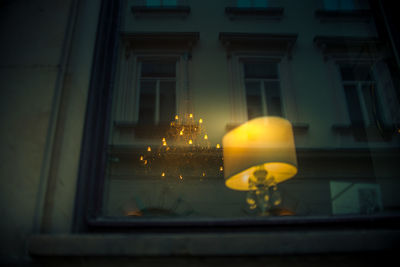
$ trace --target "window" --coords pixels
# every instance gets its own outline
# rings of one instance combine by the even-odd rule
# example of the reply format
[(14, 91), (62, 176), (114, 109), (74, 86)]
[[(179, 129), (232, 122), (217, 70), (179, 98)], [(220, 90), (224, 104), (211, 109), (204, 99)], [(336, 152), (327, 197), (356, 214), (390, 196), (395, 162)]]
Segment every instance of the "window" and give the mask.
[(278, 72), (278, 65), (276, 62), (260, 61), (249, 61), (243, 63), (244, 81), (246, 95), (247, 115), (249, 120), (257, 117), (266, 115), (275, 116), (282, 116), (282, 107), (280, 89), (280, 84)]
[(159, 7), (162, 6), (176, 6), (177, 4), (177, 0), (146, 0), (146, 5), (149, 6)]
[(228, 65), (230, 74), (231, 94), (231, 103), (232, 107), (231, 116), (231, 120), (227, 128), (229, 128), (253, 118), (266, 115), (277, 116), (282, 116), (290, 119), (296, 117), (296, 104), (292, 91), (290, 67), (291, 50), (297, 38), (298, 35), (226, 33), (222, 32), (220, 35), (220, 41), (225, 45), (228, 58)]
[(176, 62), (173, 60), (142, 60), (139, 62), (140, 68), (140, 78), (138, 86), (138, 98), (137, 108), (138, 124), (167, 124), (176, 113)]
[(237, 6), (240, 8), (250, 8), (248, 7), (257, 8), (268, 7), (268, 1), (266, 0), (237, 0)]
[(377, 125), (381, 125), (382, 118), (381, 117), (381, 107), (377, 91), (377, 85), (372, 74), (372, 66), (369, 64), (357, 63), (359, 64), (341, 64), (339, 67), (346, 99), (347, 106), (351, 123), (356, 126), (369, 127), (377, 127)]
[(353, 10), (355, 9), (355, 5), (354, 0), (324, 0), (324, 8), (328, 10)]
[[(310, 135), (295, 137), (302, 142), (298, 153), (301, 171), (299, 177), (280, 185), (282, 196), (273, 193), (263, 200), (282, 204), (282, 208), (270, 211), (279, 214), (315, 215), (321, 216), (344, 213), (337, 208), (360, 197), (362, 201), (359, 208), (354, 208), (350, 213), (377, 212), (388, 204), (380, 202), (380, 189), (374, 189), (378, 175), (371, 161), (369, 150), (346, 150), (335, 147), (336, 136), (329, 131), (330, 127), (341, 114), (329, 114), (332, 100), (330, 93), (340, 91), (342, 104), (349, 103), (349, 111), (355, 119), (364, 123), (372, 123), (374, 114), (368, 113), (368, 107), (372, 105), (373, 98), (368, 96), (370, 86), (378, 84), (367, 69), (368, 65), (362, 62), (350, 68), (344, 60), (345, 56), (359, 55), (359, 48), (364, 46), (366, 39), (351, 38), (348, 43), (341, 40), (322, 39), (326, 44), (323, 49), (338, 62), (338, 56), (342, 62), (335, 74), (342, 75), (343, 87), (329, 86), (323, 76), (327, 61), (320, 57), (313, 45), (304, 49), (303, 44), (297, 46), (292, 57), (292, 51), (298, 34), (269, 34), (253, 32), (220, 32), (220, 40), (225, 49), (221, 55), (221, 46), (215, 42), (215, 38), (206, 34), (204, 44), (193, 49), (193, 61), (190, 56), (193, 44), (198, 40), (198, 34), (159, 32), (132, 32), (139, 29), (131, 25), (129, 31), (122, 39), (115, 84), (109, 81), (117, 97), (113, 97), (112, 101), (121, 101), (109, 106), (122, 121), (130, 122), (123, 130), (113, 124), (115, 117), (110, 119), (108, 136), (100, 136), (100, 141), (106, 140), (106, 146), (93, 145), (94, 153), (104, 153), (94, 161), (88, 156), (88, 166), (93, 169), (91, 186), (97, 187), (100, 201), (91, 206), (95, 211), (90, 223), (99, 225), (105, 221), (133, 226), (151, 224), (160, 226), (172, 224), (179, 218), (181, 225), (204, 225), (204, 217), (216, 225), (240, 218), (244, 225), (259, 214), (254, 205), (254, 193), (227, 188), (222, 172), (227, 170), (222, 157), (221, 143), (230, 123), (237, 125), (255, 117), (265, 115), (284, 116), (294, 123), (303, 118), (311, 119), (312, 125)], [(141, 126), (146, 125), (157, 125), (170, 122), (172, 134), (148, 139), (154, 129)], [(395, 180), (397, 171), (386, 173), (386, 167), (379, 176)], [(182, 107), (186, 100), (192, 100), (194, 113)], [(138, 139), (137, 128), (145, 129), (146, 138)], [(355, 192), (347, 188), (360, 181), (360, 189)], [(382, 194), (392, 188), (390, 182), (382, 185)], [(237, 158), (245, 160), (247, 156), (239, 150)], [(194, 149), (195, 141), (200, 140), (205, 144)], [(344, 45), (343, 49), (333, 49), (332, 45)], [(179, 147), (174, 145), (174, 140), (184, 143)], [(346, 192), (354, 195), (349, 202)], [(100, 165), (104, 166), (105, 171), (95, 169)], [(183, 141), (186, 131), (191, 134)], [(353, 147), (357, 145), (350, 135)], [(254, 152), (258, 153), (259, 146), (255, 146)], [(391, 205), (398, 208), (398, 201)], [(312, 55), (313, 64), (308, 64)], [(368, 207), (368, 198), (373, 200)], [(349, 92), (346, 96), (342, 87)], [(337, 205), (333, 211), (334, 200)], [(98, 127), (93, 127), (97, 134)], [(192, 97), (181, 97), (185, 94)], [(369, 42), (375, 44), (374, 39)]]

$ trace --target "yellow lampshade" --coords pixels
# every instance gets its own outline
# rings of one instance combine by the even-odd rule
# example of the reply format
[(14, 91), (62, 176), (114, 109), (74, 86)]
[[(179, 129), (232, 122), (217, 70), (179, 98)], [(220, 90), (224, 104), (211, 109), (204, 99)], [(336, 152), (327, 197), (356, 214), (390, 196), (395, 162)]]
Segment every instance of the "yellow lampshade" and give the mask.
[(269, 176), (273, 176), (277, 184), (291, 178), (297, 173), (297, 161), (292, 126), (288, 120), (278, 117), (260, 117), (247, 122), (227, 133), (223, 138), (223, 147), (224, 167), (225, 183), (227, 187), (236, 190), (249, 190), (249, 178), (260, 165), (263, 165)]

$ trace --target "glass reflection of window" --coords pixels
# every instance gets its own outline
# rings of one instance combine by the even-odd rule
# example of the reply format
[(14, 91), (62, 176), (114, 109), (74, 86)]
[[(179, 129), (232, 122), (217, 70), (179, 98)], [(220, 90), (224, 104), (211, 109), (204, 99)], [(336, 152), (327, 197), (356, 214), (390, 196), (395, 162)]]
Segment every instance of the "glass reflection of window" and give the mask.
[(377, 96), (376, 82), (375, 82), (371, 72), (371, 66), (368, 64), (357, 64), (355, 65), (345, 64), (340, 66), (340, 71), (344, 88), (348, 110), (351, 122), (353, 125), (364, 126), (376, 126), (375, 122), (380, 119), (380, 110), (381, 110)]
[(244, 8), (253, 7), (267, 7), (268, 5), (268, 1), (266, 0), (237, 0), (237, 6), (240, 7)]
[(354, 0), (324, 0), (324, 8), (327, 10), (353, 10), (355, 9), (355, 5)]
[(176, 62), (172, 61), (142, 61), (141, 66), (139, 86), (138, 121), (139, 124), (167, 124), (173, 117), (176, 112)]
[(282, 107), (280, 89), (280, 82), (278, 72), (278, 64), (275, 62), (246, 62), (243, 64), (244, 70), (245, 88), (248, 119), (250, 119), (264, 115), (277, 116), (282, 116)]
[(146, 5), (149, 6), (176, 6), (177, 4), (177, 0), (146, 0)]

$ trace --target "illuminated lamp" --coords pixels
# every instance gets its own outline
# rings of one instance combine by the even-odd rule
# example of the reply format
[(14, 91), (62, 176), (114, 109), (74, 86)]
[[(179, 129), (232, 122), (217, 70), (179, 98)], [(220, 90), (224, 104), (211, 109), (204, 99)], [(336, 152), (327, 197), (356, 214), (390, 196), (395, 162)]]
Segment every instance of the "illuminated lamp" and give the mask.
[(223, 138), (223, 149), (224, 167), (225, 185), (230, 189), (242, 191), (249, 191), (246, 200), (251, 210), (258, 208), (262, 215), (269, 215), (268, 209), (281, 203), (281, 197), (276, 185), (291, 178), (297, 173), (297, 161), (292, 126), (288, 120), (278, 117), (259, 117), (251, 120), (228, 132)]

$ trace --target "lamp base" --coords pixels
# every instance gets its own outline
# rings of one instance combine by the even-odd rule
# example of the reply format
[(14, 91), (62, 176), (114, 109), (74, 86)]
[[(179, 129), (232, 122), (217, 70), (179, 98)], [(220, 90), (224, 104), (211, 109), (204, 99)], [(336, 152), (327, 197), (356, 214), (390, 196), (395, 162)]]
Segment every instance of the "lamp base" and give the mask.
[(249, 179), (249, 191), (247, 195), (246, 201), (249, 205), (249, 208), (253, 210), (258, 208), (261, 216), (270, 216), (272, 211), (271, 208), (278, 206), (281, 202), (281, 196), (278, 190), (276, 182), (273, 176), (268, 173), (264, 168), (263, 165), (260, 165)]

